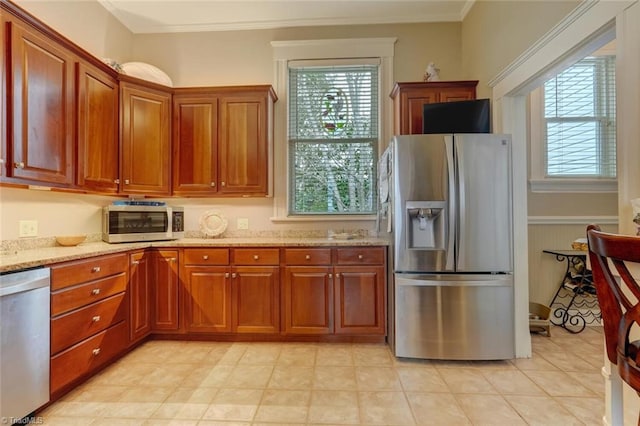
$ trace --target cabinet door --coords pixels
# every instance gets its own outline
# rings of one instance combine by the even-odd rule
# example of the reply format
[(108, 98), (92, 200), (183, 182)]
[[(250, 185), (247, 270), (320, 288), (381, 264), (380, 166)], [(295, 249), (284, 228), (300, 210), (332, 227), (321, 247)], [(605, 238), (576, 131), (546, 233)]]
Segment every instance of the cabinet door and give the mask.
[(472, 100), (476, 98), (475, 91), (475, 87), (472, 88), (468, 87), (452, 87), (450, 88), (445, 88), (439, 93), (439, 97), (438, 102), (450, 102), (457, 101)]
[(132, 343), (141, 339), (149, 334), (151, 330), (150, 287), (150, 265), (149, 258), (145, 256), (145, 252), (138, 252), (130, 255), (130, 272), (129, 291), (130, 311), (129, 315), (130, 341)]
[(279, 267), (238, 266), (234, 268), (232, 288), (234, 310), (233, 315), (233, 328), (236, 333), (278, 333), (280, 329), (279, 323), (280, 319), (279, 306)]
[(12, 90), (13, 134), (7, 171), (8, 176), (27, 180), (66, 186), (72, 184), (74, 99), (73, 65), (75, 60), (71, 53), (34, 30), (13, 21), (10, 25), (12, 73), (10, 73)]
[(334, 282), (335, 308), (335, 334), (385, 334), (384, 302), (384, 266), (338, 266), (334, 268), (335, 276)]
[(271, 106), (266, 95), (254, 94), (232, 96), (228, 95), (220, 98), (219, 149), (220, 165), (219, 192), (225, 194), (239, 194), (266, 195), (268, 190), (268, 151), (271, 138), (267, 124)]
[(183, 279), (185, 286), (185, 296), (184, 300), (185, 314), (185, 325), (188, 332), (228, 332), (232, 331), (231, 322), (231, 281), (228, 267), (194, 266), (185, 266), (183, 270)]
[(90, 65), (80, 62), (77, 66), (77, 139), (78, 143), (77, 174), (77, 182), (79, 186), (92, 190), (101, 192), (114, 193), (118, 191), (118, 147), (119, 143), (118, 134), (118, 83), (114, 78)]
[(179, 290), (178, 267), (178, 252), (174, 250), (159, 250), (150, 253), (150, 258), (152, 262), (152, 280), (151, 284), (153, 297), (152, 302), (152, 329), (155, 331), (166, 330), (177, 331), (179, 328)]
[(6, 168), (7, 164), (7, 143), (8, 137), (6, 125), (7, 113), (7, 78), (6, 80), (7, 57), (6, 30), (8, 25), (3, 14), (0, 14), (0, 178), (7, 176)]
[(406, 111), (402, 118), (402, 124), (403, 134), (423, 134), (423, 105), (425, 104), (438, 102), (438, 92), (434, 90), (425, 89), (419, 91), (409, 92), (402, 94), (402, 101), (406, 106)]
[(121, 186), (123, 193), (134, 194), (169, 195), (170, 191), (170, 114), (171, 94), (125, 82), (121, 82), (120, 86), (121, 92)]
[(283, 325), (285, 333), (296, 334), (333, 334), (333, 293), (331, 267), (318, 267), (290, 266), (284, 268), (283, 289)]
[(218, 154), (217, 150), (218, 116), (218, 99), (214, 96), (174, 95), (173, 103), (173, 195), (211, 195), (217, 193)]

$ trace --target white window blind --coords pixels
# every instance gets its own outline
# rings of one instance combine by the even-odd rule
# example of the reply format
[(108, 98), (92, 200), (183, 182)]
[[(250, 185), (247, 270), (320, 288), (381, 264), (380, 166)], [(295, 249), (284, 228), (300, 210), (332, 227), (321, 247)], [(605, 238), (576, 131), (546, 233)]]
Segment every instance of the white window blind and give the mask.
[(291, 214), (371, 214), (375, 212), (375, 192), (378, 137), (378, 65), (358, 65), (328, 66), (305, 66), (289, 68), (289, 167), (290, 185), (289, 210)]
[(547, 177), (567, 177), (612, 178), (616, 176), (616, 124), (615, 101), (615, 57), (611, 56), (587, 57), (578, 62), (544, 84), (544, 112), (546, 135), (546, 169)]

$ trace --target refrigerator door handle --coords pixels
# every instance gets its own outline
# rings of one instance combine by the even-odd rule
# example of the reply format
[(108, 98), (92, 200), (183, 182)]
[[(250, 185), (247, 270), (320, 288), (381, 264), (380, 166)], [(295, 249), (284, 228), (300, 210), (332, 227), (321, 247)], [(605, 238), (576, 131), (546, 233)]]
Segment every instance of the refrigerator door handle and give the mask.
[(456, 201), (458, 205), (458, 219), (456, 223), (456, 236), (455, 242), (457, 250), (456, 266), (456, 270), (459, 270), (458, 266), (464, 263), (467, 255), (465, 246), (461, 241), (464, 233), (468, 231), (467, 226), (466, 199), (466, 182), (465, 167), (462, 166), (465, 164), (465, 154), (462, 143), (457, 143), (455, 146), (455, 157), (458, 194), (456, 194)]
[(446, 229), (446, 257), (445, 270), (450, 271), (454, 271), (455, 265), (454, 239), (457, 232), (455, 228), (456, 220), (456, 213), (457, 205), (456, 201), (457, 197), (457, 191), (455, 181), (455, 174), (454, 151), (453, 136), (446, 136), (445, 141), (447, 168), (447, 178), (449, 195), (448, 222)]

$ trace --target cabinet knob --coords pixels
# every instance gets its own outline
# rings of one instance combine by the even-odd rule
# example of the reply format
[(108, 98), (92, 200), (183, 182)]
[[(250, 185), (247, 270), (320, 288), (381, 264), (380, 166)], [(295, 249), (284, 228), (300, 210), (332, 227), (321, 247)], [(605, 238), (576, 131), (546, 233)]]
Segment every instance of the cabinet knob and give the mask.
[(91, 291), (92, 296), (93, 295), (99, 295), (101, 290), (98, 288), (96, 288)]
[(209, 256), (208, 255), (204, 255), (202, 256), (203, 260), (208, 260), (209, 258)]
[(120, 179), (115, 179), (114, 182), (116, 184), (120, 184)]
[(92, 273), (96, 273), (101, 271), (101, 267), (100, 266), (97, 266), (93, 267), (91, 271)]
[(235, 279), (237, 276), (237, 274), (236, 273), (232, 273), (231, 276), (231, 277)]
[(15, 163), (14, 166), (15, 168), (24, 169), (25, 165), (25, 163), (23, 162), (17, 162), (19, 163)]
[(305, 257), (306, 260), (310, 260), (311, 258), (311, 256), (307, 254)]
[(228, 272), (226, 273), (225, 274), (225, 278), (229, 278), (230, 274)]
[(137, 261), (132, 261), (131, 264), (133, 265), (137, 265), (141, 262)]
[(255, 260), (259, 260), (259, 255), (254, 255), (253, 258)]
[(226, 185), (226, 184), (223, 180), (221, 183), (222, 188), (223, 187), (227, 186)]
[(0, 165), (1, 165), (5, 163), (5, 159), (4, 158), (0, 158)]
[(339, 273), (336, 273), (335, 276), (336, 279), (339, 279), (340, 275)]
[(358, 257), (359, 260), (362, 260), (363, 259), (363, 255), (361, 254), (359, 254)]
[(128, 185), (130, 183), (129, 179), (125, 179), (124, 183), (126, 184), (124, 185)]
[(172, 262), (176, 262), (177, 260), (175, 257), (174, 258), (170, 258), (169, 261)]
[(97, 316), (92, 317), (92, 322), (99, 322), (101, 320), (101, 316), (97, 315)]
[(333, 278), (333, 274), (329, 273), (331, 274), (328, 274), (329, 279), (332, 279)]
[(210, 185), (211, 187), (215, 187), (216, 185), (216, 183), (215, 182), (211, 182)]
[(101, 351), (101, 349), (100, 348), (96, 348), (92, 350), (92, 354), (95, 356), (99, 355)]

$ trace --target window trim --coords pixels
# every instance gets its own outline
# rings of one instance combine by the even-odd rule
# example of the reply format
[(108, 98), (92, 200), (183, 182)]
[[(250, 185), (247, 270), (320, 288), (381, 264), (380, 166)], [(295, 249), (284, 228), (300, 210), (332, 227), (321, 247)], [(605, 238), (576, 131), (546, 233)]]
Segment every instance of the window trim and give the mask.
[(393, 64), (394, 48), (397, 37), (389, 38), (366, 38), (344, 39), (275, 41), (271, 42), (274, 62), (274, 87), (279, 99), (275, 106), (274, 139), (274, 179), (273, 186), (274, 212), (270, 220), (276, 222), (369, 221), (376, 221), (376, 215), (358, 215), (320, 214), (308, 216), (290, 215), (288, 209), (289, 180), (288, 171), (288, 137), (287, 133), (288, 107), (288, 61), (316, 59), (347, 60), (360, 60), (364, 58), (380, 58), (379, 79), (379, 93), (380, 97), (379, 108), (379, 141), (378, 152), (383, 152), (392, 135), (393, 120), (391, 99), (386, 94), (391, 93), (393, 86)]

